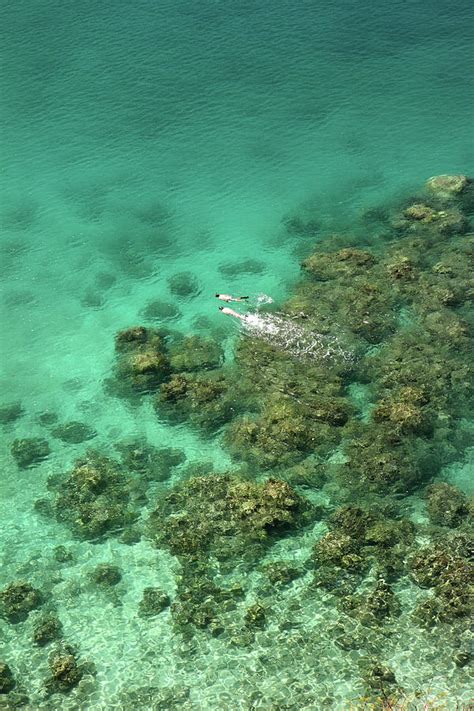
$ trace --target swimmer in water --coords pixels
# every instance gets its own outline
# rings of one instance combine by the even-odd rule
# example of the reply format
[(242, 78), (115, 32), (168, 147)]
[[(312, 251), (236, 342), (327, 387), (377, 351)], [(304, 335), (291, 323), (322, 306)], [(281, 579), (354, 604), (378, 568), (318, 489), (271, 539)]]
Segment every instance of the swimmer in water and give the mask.
[(241, 320), (245, 321), (246, 320), (246, 316), (241, 314), (234, 310), (228, 307), (219, 307), (219, 310), (223, 313), (227, 315), (229, 315)]
[(233, 302), (240, 302), (248, 299), (249, 297), (248, 296), (232, 297), (231, 295), (225, 294), (220, 294), (216, 293), (215, 296), (219, 299), (226, 302), (226, 303)]
[(276, 332), (277, 329), (273, 323), (265, 321), (264, 318), (256, 314), (248, 313), (242, 314), (228, 307), (219, 307), (220, 312), (240, 320), (249, 326), (255, 329), (262, 329), (269, 332)]

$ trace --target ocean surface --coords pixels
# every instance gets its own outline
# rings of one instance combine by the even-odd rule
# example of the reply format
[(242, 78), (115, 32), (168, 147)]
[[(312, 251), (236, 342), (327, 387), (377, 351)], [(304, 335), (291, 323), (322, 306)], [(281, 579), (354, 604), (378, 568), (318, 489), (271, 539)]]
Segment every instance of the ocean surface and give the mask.
[[(250, 296), (247, 303), (233, 305), (241, 313), (270, 309), (286, 314), (302, 283), (301, 263), (327, 239), (331, 249), (369, 245), (381, 256), (396, 238), (387, 235), (387, 214), (399, 214), (430, 177), (442, 174), (474, 176), (472, 6), (467, 0), (378, 3), (361, 0), (242, 2), (218, 0), (107, 1), (4, 0), (0, 8), (0, 261), (1, 265), (0, 518), (0, 662), (9, 666), (14, 683), (0, 663), (0, 708), (53, 709), (191, 709), (200, 711), (329, 709), (468, 709), (471, 696), (466, 632), (446, 619), (428, 628), (414, 624), (411, 611), (421, 591), (406, 572), (394, 584), (401, 611), (395, 621), (388, 617), (358, 645), (335, 644), (337, 626), (349, 618), (335, 591), (314, 586), (313, 548), (330, 528), (333, 511), (358, 497), (326, 470), (324, 484), (288, 482), (321, 512), (299, 528), (279, 534), (251, 566), (243, 565), (241, 551), (212, 581), (243, 586), (243, 594), (224, 610), (222, 625), (178, 621), (181, 570), (192, 571), (189, 559), (149, 532), (149, 514), (189, 477), (237, 471), (251, 483), (285, 477), (286, 450), (263, 462), (253, 461), (231, 444), (233, 422), (268, 405), (265, 371), (273, 374), (272, 351), (255, 365), (261, 400), (208, 425), (205, 399), (177, 418), (155, 404), (156, 392), (124, 392), (116, 382), (131, 375), (117, 364), (116, 333), (137, 326), (158, 330), (167, 345), (190, 335), (213, 340), (221, 368), (242, 373), (248, 362), (234, 355), (262, 337), (219, 311), (216, 293)], [(57, 495), (75, 465), (91, 449), (113, 459), (123, 473), (123, 446), (179, 450), (167, 475), (140, 481), (140, 467), (127, 474), (133, 491), (134, 533), (125, 538), (123, 521), (94, 535), (79, 533), (74, 516), (62, 515)], [(452, 536), (451, 527), (428, 520), (424, 487), (434, 481), (451, 483), (463, 496), (473, 493), (472, 410), (444, 408), (442, 414), (461, 427), (440, 467), (408, 491), (389, 491), (416, 528), (417, 546)], [(12, 584), (20, 580), (40, 591), (41, 603), (13, 619), (7, 610)], [(262, 585), (264, 562), (288, 560), (304, 572), (280, 587)], [(139, 614), (144, 589), (160, 588), (170, 598), (158, 614)], [(63, 631), (42, 644), (33, 635), (46, 614), (59, 618)], [(29, 461), (13, 454), (29, 437), (47, 441), (48, 451)], [(98, 582), (97, 565), (117, 565), (121, 580)], [(453, 241), (461, 251), (473, 224), (465, 223)], [(337, 462), (340, 440), (323, 450), (327, 462)], [(386, 336), (364, 341), (365, 353), (389, 342)], [(468, 321), (468, 308), (461, 295), (451, 308)], [(352, 382), (353, 399), (372, 383)], [(205, 564), (217, 571), (219, 557), (210, 552)], [(258, 619), (248, 639), (239, 630), (249, 631), (251, 609)], [(378, 490), (374, 506), (381, 512), (385, 491)], [(362, 671), (372, 663), (372, 682)], [(466, 660), (453, 661), (461, 646)], [(268, 609), (264, 622), (255, 605)], [(61, 677), (60, 660), (71, 666)], [(41, 448), (37, 439), (22, 446)]]

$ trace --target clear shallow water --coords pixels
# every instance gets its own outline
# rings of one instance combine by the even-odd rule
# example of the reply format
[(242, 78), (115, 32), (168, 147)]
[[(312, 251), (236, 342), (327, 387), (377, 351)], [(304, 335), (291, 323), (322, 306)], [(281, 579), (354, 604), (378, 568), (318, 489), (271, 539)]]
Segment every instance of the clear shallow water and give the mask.
[[(189, 461), (213, 461), (220, 469), (230, 464), (226, 448), (183, 425), (174, 428), (160, 421), (146, 402), (137, 410), (108, 395), (102, 385), (113, 363), (113, 336), (119, 329), (144, 321), (143, 310), (154, 300), (169, 302), (179, 310), (171, 324), (185, 333), (215, 333), (230, 351), (235, 328), (218, 313), (213, 292), (268, 293), (281, 302), (290, 292), (316, 236), (288, 235), (281, 223), (286, 216), (303, 211), (319, 223), (321, 233), (347, 230), (365, 210), (410, 193), (434, 173), (473, 173), (471, 4), (405, 2), (386, 6), (352, 3), (227, 3), (206, 1), (197, 5), (187, 2), (122, 4), (4, 3), (0, 12), (2, 58), (1, 119), (2, 401), (22, 401), (26, 415), (4, 430), (2, 456), (3, 585), (29, 569), (38, 580), (56, 575), (49, 551), (70, 538), (66, 529), (37, 516), (31, 507), (44, 493), (49, 474), (67, 470), (87, 445), (70, 446), (51, 439), (52, 456), (35, 469), (19, 472), (9, 453), (14, 437), (45, 435), (38, 413), (53, 410), (61, 420), (85, 420), (99, 432), (93, 443), (109, 450), (115, 440), (144, 435), (152, 444), (182, 447)], [(96, 546), (71, 541), (77, 559), (54, 592), (67, 639), (97, 665), (98, 677), (88, 708), (111, 708), (124, 685), (191, 686), (194, 708), (239, 708), (239, 688), (247, 676), (271, 698), (281, 692), (281, 672), (243, 650), (239, 653), (217, 640), (200, 640), (192, 662), (183, 662), (177, 651), (181, 642), (164, 617), (152, 625), (136, 618), (136, 605), (145, 586), (160, 583), (173, 592), (173, 560), (144, 541), (133, 547), (112, 541)], [(43, 649), (32, 653), (29, 638), (5, 625), (6, 654), (38, 706), (67, 703), (41, 700), (40, 687), (48, 662)], [(322, 643), (310, 651), (322, 660), (321, 683), (339, 709), (362, 693), (350, 666)], [(85, 568), (103, 560), (115, 560), (126, 573), (122, 608), (81, 586)], [(169, 277), (190, 270), (200, 283), (194, 298), (179, 298), (169, 290)], [(409, 688), (428, 688), (433, 673), (427, 650), (425, 662), (409, 662)], [(402, 666), (406, 648), (430, 649), (422, 633), (408, 630), (394, 656)], [(278, 544), (297, 558), (320, 534), (316, 528), (304, 543), (291, 538)], [(459, 487), (468, 483), (470, 469), (462, 461), (451, 473)], [(307, 613), (331, 617), (335, 611), (314, 601)], [(164, 653), (158, 657), (149, 650), (164, 645)], [(269, 631), (268, 645), (277, 644)]]

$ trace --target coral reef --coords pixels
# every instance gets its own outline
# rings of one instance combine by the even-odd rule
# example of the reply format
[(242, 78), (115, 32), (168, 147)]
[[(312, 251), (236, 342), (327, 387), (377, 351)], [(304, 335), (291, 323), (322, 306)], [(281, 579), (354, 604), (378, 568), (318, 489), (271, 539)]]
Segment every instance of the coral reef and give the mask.
[(373, 424), (357, 423), (352, 429), (352, 438), (346, 448), (347, 461), (342, 467), (344, 482), (351, 482), (354, 488), (363, 489), (367, 487), (377, 491), (384, 491), (388, 488), (393, 491), (407, 492), (417, 487), (435, 472), (434, 459), (430, 443), (411, 435), (399, 436), (390, 424)]
[(426, 183), (426, 188), (430, 191), (437, 197), (443, 199), (448, 199), (459, 196), (460, 193), (467, 188), (471, 181), (464, 175), (442, 175), (431, 177)]
[[(405, 559), (415, 536), (415, 528), (412, 522), (403, 518), (397, 519), (387, 511), (383, 512), (379, 508), (364, 508), (351, 504), (336, 509), (327, 521), (331, 528), (314, 546), (312, 559), (315, 566), (315, 585), (327, 589), (341, 597), (351, 596), (361, 581), (365, 572), (372, 567), (380, 577), (371, 599), (364, 593), (362, 605), (355, 597), (345, 603), (347, 609), (366, 607), (366, 611), (374, 615), (378, 603), (382, 608), (381, 598), (393, 599), (386, 581), (397, 580), (405, 571)], [(385, 602), (385, 607), (395, 610), (396, 602)]]
[(366, 591), (362, 594), (354, 595), (350, 595), (343, 598), (340, 605), (340, 609), (347, 614), (359, 620), (362, 625), (379, 625), (383, 623), (387, 617), (391, 617), (400, 613), (400, 605), (390, 585), (382, 578), (376, 581), (375, 587), (370, 592)]
[(286, 467), (301, 461), (310, 453), (326, 451), (329, 445), (335, 445), (340, 437), (336, 427), (331, 427), (326, 421), (330, 420), (338, 426), (346, 421), (347, 412), (336, 402), (319, 402), (314, 409), (302, 407), (288, 399), (284, 399), (280, 396), (267, 400), (260, 415), (256, 417), (246, 416), (234, 420), (226, 432), (226, 440), (230, 450), (233, 455), (261, 468)]
[[(145, 588), (138, 615), (149, 618), (169, 608), (172, 621), (193, 654), (191, 636), (201, 631), (246, 648), (276, 628), (293, 650), (310, 643), (311, 630), (299, 637), (300, 611), (307, 603), (339, 614), (333, 641), (353, 664), (360, 660), (361, 681), (374, 708), (394, 708), (403, 695), (391, 666), (395, 640), (414, 621), (428, 628), (436, 644), (449, 650), (449, 665), (459, 675), (470, 660), (465, 640), (472, 573), (467, 534), (471, 510), (464, 494), (449, 483), (433, 483), (443, 467), (459, 460), (469, 435), (465, 421), (472, 411), (472, 255), (474, 241), (468, 232), (473, 183), (463, 176), (436, 176), (420, 192), (393, 208), (381, 206), (365, 213), (351, 234), (328, 234), (308, 216), (287, 218), (285, 238), (320, 236), (314, 251), (303, 260), (302, 277), (289, 300), (264, 312), (298, 334), (310, 335), (324, 344), (337, 344), (325, 359), (301, 352), (247, 329), (236, 339), (234, 359), (227, 357), (216, 340), (165, 329), (131, 328), (116, 335), (116, 389), (130, 398), (150, 394), (158, 418), (174, 424), (185, 423), (217, 436), (242, 470), (222, 475), (201, 462), (180, 469), (176, 487), (167, 481), (185, 458), (172, 450), (158, 450), (142, 439), (117, 443), (122, 463), (77, 465), (77, 475), (58, 485), (62, 499), (54, 506), (79, 537), (98, 538), (123, 529), (123, 542), (134, 542), (140, 531), (129, 525), (151, 491), (159, 498), (144, 533), (177, 558), (176, 592), (171, 597), (161, 588)], [(200, 288), (193, 274), (176, 274), (169, 282), (171, 291), (183, 299), (192, 298)], [(150, 303), (143, 315), (154, 320), (168, 318)], [(424, 494), (429, 524), (415, 505)], [(225, 276), (235, 277), (236, 263), (220, 267)], [(299, 538), (271, 547), (288, 534)], [(148, 698), (149, 692), (137, 690), (137, 697)], [(263, 263), (248, 267), (261, 272)]]
[(117, 394), (126, 397), (155, 391), (163, 381), (167, 379), (171, 371), (164, 338), (157, 330), (146, 328), (142, 326), (136, 326), (117, 333), (115, 340), (117, 360), (115, 375), (111, 389)]
[(141, 326), (119, 332), (116, 337), (117, 360), (114, 377), (106, 385), (112, 394), (132, 399), (145, 394), (159, 391), (155, 403), (158, 415), (177, 422), (187, 418), (196, 426), (211, 430), (219, 427), (233, 415), (236, 406), (235, 398), (227, 397), (228, 382), (222, 368), (223, 356), (222, 348), (214, 339), (197, 336), (182, 336), (176, 333), (152, 330)]
[(50, 480), (50, 488), (57, 488), (58, 492), (54, 505), (54, 512), (57, 520), (69, 526), (76, 537), (84, 539), (97, 539), (123, 530), (136, 520), (137, 514), (133, 506), (133, 499), (143, 495), (143, 487), (147, 484), (131, 479), (122, 472), (118, 463), (91, 450), (86, 457), (78, 460), (67, 478), (57, 482)]
[(469, 513), (469, 507), (465, 495), (457, 488), (449, 484), (442, 482), (438, 482), (428, 487), (426, 492), (427, 508), (428, 514), (432, 523), (444, 526), (453, 527), (459, 526)]
[(279, 586), (283, 586), (288, 584), (301, 575), (301, 570), (287, 562), (283, 561), (274, 561), (263, 566), (263, 571), (272, 585)]
[(246, 609), (245, 616), (245, 622), (246, 626), (251, 628), (254, 627), (261, 628), (265, 626), (266, 621), (267, 611), (265, 607), (259, 602), (255, 602), (255, 603)]
[(218, 635), (223, 628), (222, 615), (235, 607), (235, 601), (243, 594), (240, 587), (224, 588), (214, 582), (212, 568), (209, 564), (210, 557), (218, 559), (222, 571), (227, 560), (231, 566), (237, 555), (248, 565), (255, 565), (263, 551), (278, 537), (308, 523), (312, 516), (311, 506), (285, 482), (273, 479), (258, 483), (230, 474), (212, 474), (191, 478), (173, 489), (158, 506), (149, 521), (149, 534), (156, 543), (167, 546), (180, 559), (182, 571), (178, 581), (177, 597), (171, 608), (174, 621), (180, 628), (195, 627), (208, 629), (211, 634)]
[(190, 479), (172, 491), (158, 507), (150, 519), (150, 533), (155, 540), (164, 542), (176, 554), (197, 553), (204, 556), (210, 551), (219, 557), (227, 557), (238, 548), (242, 550), (253, 542), (265, 542), (273, 536), (307, 522), (311, 506), (285, 482), (273, 479), (258, 483), (235, 476), (214, 474)]
[(446, 207), (446, 209), (436, 209), (424, 203), (415, 202), (405, 209), (403, 212), (393, 224), (394, 228), (406, 234), (414, 235), (435, 234), (441, 237), (465, 232), (468, 227), (468, 223), (462, 212), (456, 207)]
[(399, 698), (403, 691), (398, 685), (394, 672), (390, 667), (373, 658), (364, 658), (359, 663), (362, 678), (369, 691), (369, 696), (364, 700), (371, 703), (370, 708), (374, 708), (387, 709), (396, 708)]
[(49, 693), (57, 693), (55, 692), (67, 693), (79, 683), (83, 676), (84, 672), (78, 663), (73, 649), (69, 645), (65, 645), (51, 653), (48, 660), (51, 673), (51, 677), (46, 682), (46, 688)]
[(220, 427), (232, 417), (235, 411), (236, 404), (228, 390), (228, 381), (220, 371), (212, 371), (208, 374), (180, 373), (172, 376), (168, 382), (162, 384), (159, 394), (155, 401), (155, 407), (159, 416), (166, 417), (172, 421), (188, 420), (191, 424), (209, 430), (214, 430)]
[(369, 252), (350, 248), (345, 248), (333, 253), (316, 253), (308, 257), (302, 264), (303, 268), (315, 279), (319, 281), (325, 281), (339, 278), (352, 279), (358, 275), (364, 275), (367, 271), (376, 261), (374, 255)]
[(130, 442), (120, 442), (115, 445), (116, 448), (121, 455), (122, 461), (125, 467), (132, 472), (139, 472), (142, 478), (148, 481), (164, 481), (171, 475), (173, 468), (182, 464), (186, 461), (186, 456), (182, 450), (169, 447), (161, 448), (157, 448), (149, 444), (143, 439), (138, 439)]
[(469, 614), (472, 593), (474, 589), (474, 567), (472, 563), (472, 540), (461, 535), (453, 538), (444, 540), (421, 549), (410, 560), (409, 566), (411, 577), (419, 587), (432, 589), (434, 596), (422, 602), (414, 614), (426, 624), (434, 624), (438, 622), (452, 622)]
[(234, 610), (237, 602), (243, 595), (243, 590), (240, 585), (235, 584), (230, 588), (219, 587), (213, 580), (213, 575), (206, 561), (190, 556), (181, 556), (182, 570), (178, 578), (177, 595), (171, 606), (172, 619), (178, 629), (188, 634), (195, 629), (205, 629), (213, 636), (219, 636), (225, 629), (224, 619), (226, 614)]
[(426, 407), (427, 402), (422, 390), (408, 386), (391, 393), (389, 397), (380, 399), (373, 411), (372, 415), (375, 422), (386, 422), (390, 424), (392, 431), (402, 435), (411, 433), (428, 436), (432, 433), (433, 425), (432, 421), (433, 417), (428, 407)]
[(220, 345), (214, 340), (210, 338), (205, 338), (195, 335), (191, 336), (187, 336), (182, 339), (175, 339), (170, 347), (169, 352), (170, 362), (172, 370), (176, 372), (206, 370), (218, 367), (223, 363), (223, 351)]

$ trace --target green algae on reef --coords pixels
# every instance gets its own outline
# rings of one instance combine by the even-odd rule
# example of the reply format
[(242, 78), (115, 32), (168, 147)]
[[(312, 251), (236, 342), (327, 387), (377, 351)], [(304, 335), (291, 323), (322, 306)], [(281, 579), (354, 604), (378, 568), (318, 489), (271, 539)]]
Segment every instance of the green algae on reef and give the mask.
[(98, 539), (121, 532), (135, 522), (138, 516), (136, 499), (142, 497), (146, 484), (130, 477), (122, 470), (117, 462), (96, 452), (90, 451), (86, 458), (78, 460), (67, 478), (55, 479), (50, 482), (51, 488), (57, 488), (58, 494), (53, 506), (53, 512), (57, 520), (69, 526), (75, 536), (81, 539)]
[[(467, 258), (471, 238), (461, 196), (472, 190), (472, 183), (461, 175), (429, 180), (426, 191), (387, 216), (386, 242), (366, 240), (366, 248), (341, 246), (342, 236), (324, 239), (303, 263), (304, 277), (282, 310), (283, 317), (304, 317), (305, 328), (322, 334), (342, 334), (357, 357), (349, 362), (305, 362), (251, 334), (238, 341), (234, 366), (226, 365), (218, 344), (192, 336), (180, 340), (171, 334), (160, 336), (140, 327), (118, 334), (120, 350), (137, 352), (157, 347), (167, 365), (158, 378), (149, 382), (150, 390), (159, 392), (154, 404), (159, 415), (211, 429), (227, 424), (223, 440), (236, 460), (245, 462), (257, 475), (273, 469), (283, 480), (291, 476), (308, 485), (325, 482), (309, 462), (315, 455), (322, 466), (341, 447), (345, 461), (331, 470), (350, 497), (368, 501), (365, 509), (349, 506), (341, 519), (342, 511), (332, 519), (332, 529), (315, 548), (316, 581), (339, 595), (353, 594), (373, 564), (378, 571), (378, 580), (365, 601), (344, 603), (346, 611), (367, 608), (382, 619), (400, 606), (384, 579), (395, 580), (407, 573), (404, 560), (414, 544), (414, 523), (400, 517), (395, 498), (393, 510), (381, 519), (368, 493), (403, 496), (431, 482), (443, 465), (453, 461), (462, 447), (458, 424), (472, 398), (469, 356), (472, 342), (466, 307), (471, 296)], [(206, 556), (209, 544), (216, 545), (214, 528), (223, 513), (229, 536), (241, 504), (229, 503), (230, 509), (217, 515), (215, 492), (220, 492), (219, 502), (233, 501), (234, 489), (229, 478), (210, 476), (194, 479), (172, 494), (168, 504), (180, 502), (177, 512), (167, 519), (159, 504), (160, 540), (180, 556)], [(468, 512), (462, 497), (437, 484), (429, 492), (428, 507), (433, 524), (459, 525)], [(350, 396), (351, 384), (368, 384), (371, 404), (369, 416), (362, 418)], [(367, 521), (356, 536), (349, 524), (361, 510)], [(450, 497), (450, 515), (436, 515), (442, 495)], [(233, 533), (227, 555), (236, 555), (240, 534)], [(262, 503), (246, 501), (247, 510), (263, 515)], [(135, 376), (129, 367), (119, 373), (133, 382)], [(258, 518), (249, 520), (254, 536), (258, 531)], [(194, 487), (192, 496), (186, 497), (187, 487)], [(241, 482), (239, 492), (251, 486)]]
[(224, 569), (227, 560), (231, 567), (237, 557), (246, 561), (246, 567), (252, 567), (276, 538), (312, 520), (311, 505), (285, 482), (272, 479), (259, 483), (233, 475), (210, 474), (192, 478), (173, 490), (158, 506), (149, 519), (149, 535), (160, 545), (165, 545), (178, 557), (182, 566), (177, 599), (172, 606), (172, 613), (176, 623), (181, 626), (209, 627), (214, 635), (224, 630), (225, 613), (235, 609), (234, 598), (239, 598), (245, 593), (240, 587), (222, 588), (213, 583), (211, 557), (219, 560)]
[[(160, 450), (142, 437), (112, 443), (118, 459), (90, 450), (67, 473), (48, 477), (54, 499), (37, 501), (36, 511), (52, 516), (82, 542), (101, 542), (119, 534), (121, 543), (136, 543), (142, 536), (175, 560), (174, 588), (146, 583), (134, 613), (143, 625), (170, 625), (183, 643), (182, 660), (193, 660), (197, 644), (212, 643), (215, 654), (252, 653), (279, 674), (281, 666), (294, 669), (293, 699), (285, 708), (324, 708), (336, 702), (328, 691), (322, 704), (313, 659), (328, 663), (337, 650), (355, 689), (354, 708), (399, 708), (421, 688), (408, 688), (399, 647), (414, 629), (426, 647), (426, 660), (435, 648), (452, 687), (466, 685), (470, 662), (469, 602), (474, 584), (472, 561), (472, 503), (460, 489), (442, 479), (443, 467), (460, 459), (468, 440), (464, 421), (472, 412), (472, 257), (474, 242), (470, 229), (473, 183), (463, 176), (437, 176), (416, 196), (371, 218), (363, 217), (365, 235), (323, 235), (302, 264), (302, 276), (289, 299), (279, 308), (278, 319), (302, 326), (306, 333), (337, 339), (352, 358), (304, 359), (250, 331), (236, 339), (234, 359), (227, 359), (217, 339), (178, 333), (158, 322), (156, 329), (138, 325), (117, 333), (115, 365), (106, 390), (134, 405), (149, 399), (159, 420), (178, 425), (184, 422), (203, 434), (216, 436), (236, 464), (223, 472), (201, 461), (184, 467), (186, 455), (172, 443)], [(36, 618), (29, 638), (38, 648), (57, 642), (50, 654), (45, 693), (78, 694), (84, 677), (94, 672), (62, 638), (62, 623), (52, 610)], [(43, 601), (38, 590), (19, 579), (0, 592), (1, 616), (16, 627)], [(121, 689), (122, 698), (191, 709), (188, 687), (143, 687)], [(122, 588), (122, 568), (112, 563), (98, 563), (86, 572), (90, 590), (99, 596)], [(183, 298), (192, 298), (199, 287), (191, 275), (178, 273), (170, 287)], [(253, 681), (238, 700), (251, 709), (257, 698), (276, 708)], [(289, 233), (321, 234), (312, 223), (307, 227), (295, 217), (287, 226)], [(6, 696), (13, 693), (15, 680), (6, 661), (0, 665)], [(70, 552), (56, 548), (56, 564), (75, 564)], [(15, 447), (34, 454), (37, 443), (32, 438)], [(84, 434), (73, 420), (70, 442)], [(369, 233), (371, 224), (383, 223), (383, 232)], [(114, 606), (123, 604), (117, 595), (110, 598)], [(304, 616), (309, 608), (317, 621)]]
[[(403, 513), (403, 498), (435, 480), (443, 466), (455, 460), (463, 451), (462, 418), (472, 411), (472, 324), (470, 320), (472, 240), (461, 194), (473, 190), (471, 181), (463, 180), (461, 189), (446, 196), (432, 189), (391, 215), (385, 243), (368, 239), (364, 248), (341, 247), (341, 237), (337, 235), (335, 252), (331, 250), (331, 236), (319, 242), (315, 253), (304, 261), (304, 277), (280, 313), (304, 319), (305, 327), (324, 334), (341, 334), (356, 357), (350, 363), (304, 362), (248, 334), (237, 343), (234, 367), (239, 376), (227, 377), (230, 366), (220, 366), (216, 372), (228, 383), (226, 396), (246, 405), (246, 411), (233, 413), (222, 440), (238, 462), (245, 462), (254, 476), (273, 472), (271, 482), (290, 478), (305, 484), (305, 491), (324, 486), (330, 476), (338, 482), (347, 505), (335, 509), (326, 521), (331, 530), (319, 539), (307, 564), (314, 566), (314, 589), (323, 588), (337, 598), (342, 630), (354, 619), (361, 625), (358, 639), (346, 636), (341, 648), (366, 650), (371, 658), (359, 670), (372, 704), (404, 699), (405, 691), (392, 670), (382, 662), (386, 641), (406, 617), (407, 611), (399, 596), (399, 585), (410, 577), (417, 586), (438, 577), (431, 585), (433, 595), (410, 606), (412, 622), (433, 628), (460, 670), (469, 662), (465, 647), (468, 591), (474, 578), (467, 556), (467, 537), (470, 533), (469, 505), (461, 493), (441, 481), (430, 485), (426, 495), (431, 528), (421, 527)], [(183, 572), (171, 613), (181, 629), (206, 628), (213, 635), (222, 635), (226, 618), (242, 608), (238, 598), (244, 591), (217, 586), (207, 558), (209, 544), (218, 558), (245, 561), (251, 571), (260, 557), (253, 541), (247, 542), (245, 555), (239, 552), (239, 535), (232, 531), (232, 516), (224, 515), (231, 539), (227, 553), (208, 525), (211, 490), (196, 520), (199, 495), (183, 499), (184, 490), (171, 494), (170, 503), (179, 504), (161, 533), (163, 542), (181, 558)], [(244, 610), (239, 634), (251, 645), (254, 635), (246, 636), (244, 628), (264, 626), (272, 610), (258, 601)], [(370, 408), (362, 413), (351, 396), (351, 385), (367, 384)], [(418, 535), (434, 537), (434, 548), (419, 548)], [(219, 488), (212, 475), (191, 485)], [(329, 461), (337, 450), (344, 456), (339, 466)], [(290, 570), (281, 579), (287, 584), (299, 574)], [(458, 539), (445, 532), (452, 526), (461, 530)], [(218, 501), (225, 502), (230, 490), (223, 490)], [(302, 518), (299, 525), (311, 526), (311, 518)], [(249, 504), (255, 513), (262, 513), (261, 505)], [(275, 571), (271, 578), (276, 587), (280, 578)], [(160, 388), (174, 387), (172, 378)], [(179, 396), (167, 400), (171, 408)]]

